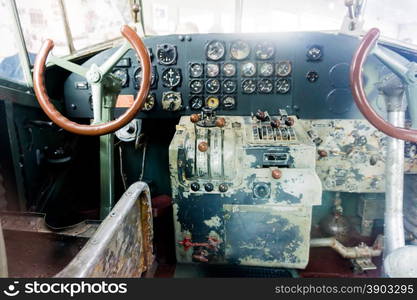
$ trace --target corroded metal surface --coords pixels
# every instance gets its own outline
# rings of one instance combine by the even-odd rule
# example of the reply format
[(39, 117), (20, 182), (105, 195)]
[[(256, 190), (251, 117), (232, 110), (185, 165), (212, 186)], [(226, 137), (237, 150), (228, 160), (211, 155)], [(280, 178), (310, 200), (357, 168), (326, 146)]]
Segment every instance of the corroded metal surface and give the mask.
[[(377, 130), (365, 120), (300, 120), (310, 139), (316, 144), (318, 151), (316, 155), (317, 163), (317, 172), (323, 184), (323, 190), (333, 191), (366, 193), (381, 193), (385, 191), (385, 160), (387, 148), (385, 135)], [(416, 173), (417, 169), (417, 164), (416, 145), (410, 143), (406, 143), (405, 160), (405, 173)], [(325, 152), (327, 155), (319, 155)]]
[[(204, 262), (217, 264), (230, 263), (257, 266), (304, 268), (308, 261), (312, 206), (321, 203), (321, 183), (315, 171), (316, 157), (316, 148), (297, 121), (291, 126), (282, 125), (278, 128), (273, 128), (269, 122), (262, 122), (250, 117), (228, 117), (223, 128), (197, 126), (186, 117), (182, 117), (170, 147), (170, 169), (174, 203), (174, 213), (177, 248), (176, 253), (178, 262)], [(197, 146), (204, 142), (209, 146), (203, 151)]]
[(139, 277), (152, 265), (153, 259), (153, 248), (152, 241), (153, 237), (152, 218), (152, 214), (149, 188), (144, 182), (137, 182), (127, 190), (108, 216), (99, 227), (96, 233), (74, 259), (57, 277)]

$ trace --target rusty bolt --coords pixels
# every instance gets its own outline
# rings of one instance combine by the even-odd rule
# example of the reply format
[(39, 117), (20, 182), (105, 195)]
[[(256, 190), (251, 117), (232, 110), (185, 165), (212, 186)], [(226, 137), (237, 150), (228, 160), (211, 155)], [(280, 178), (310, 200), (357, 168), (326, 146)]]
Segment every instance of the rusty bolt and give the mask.
[(193, 123), (195, 123), (199, 121), (200, 121), (200, 115), (198, 114), (192, 114), (190, 117), (190, 121)]
[(328, 155), (327, 151), (321, 149), (319, 150), (318, 151), (318, 155), (323, 158), (328, 156)]
[(204, 142), (200, 142), (198, 145), (198, 150), (202, 152), (206, 152), (208, 149), (208, 143), (203, 141)]
[(215, 124), (217, 127), (221, 127), (220, 128), (225, 126), (226, 122), (225, 118), (221, 117), (219, 118), (217, 118), (215, 122)]
[(286, 121), (285, 122), (286, 125), (289, 126), (293, 126), (295, 121), (294, 120), (292, 117), (288, 117)]
[(276, 169), (272, 171), (272, 177), (275, 179), (280, 179), (282, 176), (282, 171), (278, 169)]

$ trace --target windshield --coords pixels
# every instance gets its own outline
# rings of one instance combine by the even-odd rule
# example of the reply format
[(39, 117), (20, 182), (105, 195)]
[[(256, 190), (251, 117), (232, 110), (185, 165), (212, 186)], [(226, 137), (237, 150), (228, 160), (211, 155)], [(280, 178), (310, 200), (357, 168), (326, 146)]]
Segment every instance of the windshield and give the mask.
[[(344, 0), (316, 0), (312, 1), (300, 0), (238, 0), (234, 1), (216, 0), (209, 1), (201, 0), (142, 0), (145, 29), (146, 34), (153, 35), (197, 33), (266, 32), (299, 31), (340, 30), (347, 11)], [(402, 0), (398, 1), (386, 0), (368, 0), (364, 12), (364, 30), (374, 27), (380, 28), (383, 36), (410, 43), (417, 44), (417, 23), (415, 17), (417, 13), (417, 0)]]

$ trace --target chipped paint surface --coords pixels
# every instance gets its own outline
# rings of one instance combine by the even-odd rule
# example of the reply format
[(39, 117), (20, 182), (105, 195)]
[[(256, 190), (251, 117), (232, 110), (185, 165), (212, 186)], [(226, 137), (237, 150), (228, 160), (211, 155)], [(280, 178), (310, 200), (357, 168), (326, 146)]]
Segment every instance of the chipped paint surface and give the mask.
[[(292, 127), (283, 127), (276, 130), (264, 123), (255, 122), (249, 117), (226, 117), (226, 126), (222, 128), (205, 128), (196, 126), (189, 121), (189, 117), (182, 117), (170, 146), (170, 172), (174, 203), (174, 220), (177, 245), (176, 252), (178, 262), (234, 263), (261, 266), (303, 268), (307, 264), (312, 205), (321, 204), (321, 182), (315, 171), (316, 161), (316, 147), (309, 139), (303, 128), (297, 123)], [(271, 177), (272, 171), (279, 168), (283, 176), (278, 180)], [(206, 142), (210, 147), (204, 152), (198, 151), (197, 146), (201, 142)], [(206, 184), (212, 185), (212, 191), (206, 191)], [(191, 190), (191, 184), (200, 188)], [(227, 191), (220, 189), (226, 185)]]
[(132, 185), (125, 193), (100, 226), (97, 231), (77, 255), (64, 270), (59, 273), (56, 277), (140, 277), (151, 265), (153, 261), (153, 246), (152, 242), (153, 238), (152, 215), (149, 187), (144, 183), (139, 182)]

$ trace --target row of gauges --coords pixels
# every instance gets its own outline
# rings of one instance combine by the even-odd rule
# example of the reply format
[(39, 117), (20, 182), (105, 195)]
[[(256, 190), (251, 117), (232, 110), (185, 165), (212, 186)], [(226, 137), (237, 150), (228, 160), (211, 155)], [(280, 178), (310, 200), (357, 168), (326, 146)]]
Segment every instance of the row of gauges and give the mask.
[[(248, 42), (241, 40), (236, 40), (231, 43), (230, 48), (230, 58), (234, 60), (243, 60), (249, 57), (252, 50)], [(206, 47), (206, 59), (214, 61), (218, 61), (224, 58), (226, 54), (226, 46), (224, 42), (217, 40), (213, 40), (208, 43)], [(256, 44), (254, 48), (255, 57), (260, 60), (267, 60), (272, 58), (275, 54), (275, 48), (272, 43), (267, 41), (263, 41)]]
[[(251, 79), (245, 79), (241, 81), (241, 88), (243, 93), (247, 94), (251, 94), (257, 91), (260, 93), (268, 94), (273, 92), (275, 86), (277, 93), (281, 94), (285, 94), (289, 92), (291, 87), (290, 79), (286, 78), (280, 78), (274, 81), (274, 79), (264, 78), (259, 80)], [(211, 78), (205, 81), (201, 79), (195, 79), (191, 80), (189, 85), (190, 89), (190, 93), (194, 94), (198, 94), (203, 93), (204, 89), (208, 94), (214, 94), (218, 93), (222, 90), (226, 94), (232, 94), (236, 92), (238, 84), (237, 80), (231, 79), (226, 79), (222, 81), (214, 78)]]
[[(263, 77), (267, 77), (275, 75), (281, 77), (285, 77), (290, 75), (292, 70), (292, 66), (290, 61), (281, 61), (276, 63), (268, 62), (261, 62), (257, 63), (251, 62), (245, 62), (240, 64), (239, 67), (242, 77), (252, 77), (258, 74)], [(217, 77), (221, 75), (227, 77), (235, 77), (237, 73), (238, 68), (236, 63), (229, 62), (221, 64), (215, 63), (196, 63), (190, 63), (189, 68), (190, 77), (195, 78), (203, 77), (205, 74), (207, 78), (208, 77)]]

